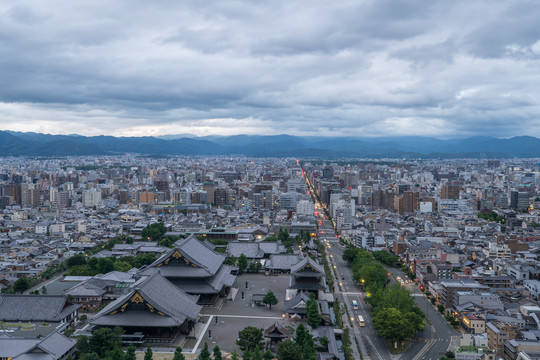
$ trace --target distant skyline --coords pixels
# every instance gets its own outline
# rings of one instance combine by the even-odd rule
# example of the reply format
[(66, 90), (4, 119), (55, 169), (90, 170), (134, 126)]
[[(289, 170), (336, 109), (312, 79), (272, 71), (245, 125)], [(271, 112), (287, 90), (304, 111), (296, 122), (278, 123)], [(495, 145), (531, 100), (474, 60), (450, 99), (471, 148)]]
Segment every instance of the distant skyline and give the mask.
[(286, 134), (304, 136), (427, 136), (441, 138), (488, 136), (508, 138), (521, 135), (540, 136), (540, 8), (537, 2), (521, 0), (494, 1), (339, 1), (188, 1), (76, 1), (55, 0), (40, 2), (14, 0), (0, 4), (0, 130), (62, 134), (130, 136), (158, 136), (171, 134), (216, 135), (257, 134), (267, 135)]

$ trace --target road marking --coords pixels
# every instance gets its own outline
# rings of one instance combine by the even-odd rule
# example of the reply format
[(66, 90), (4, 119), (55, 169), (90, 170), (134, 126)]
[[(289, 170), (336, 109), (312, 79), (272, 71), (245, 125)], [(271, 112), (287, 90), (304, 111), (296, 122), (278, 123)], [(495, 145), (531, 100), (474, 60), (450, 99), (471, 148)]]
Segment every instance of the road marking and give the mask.
[(435, 344), (435, 340), (430, 340), (420, 351), (413, 359), (413, 360), (417, 360), (421, 358), (421, 356), (423, 360), (425, 357), (425, 353)]
[(380, 360), (383, 360), (382, 356), (380, 354), (375, 346), (369, 336), (366, 335), (365, 338), (367, 339), (369, 343), (373, 348), (374, 349), (377, 356)]
[(228, 315), (219, 314), (215, 315), (200, 315), (203, 316), (210, 316), (211, 318), (214, 316), (230, 318), (243, 318), (262, 319), (284, 319), (281, 317), (273, 317), (267, 316), (269, 317), (261, 316), (251, 316), (233, 315)]
[(192, 354), (196, 353), (197, 350), (205, 334), (213, 319), (214, 315), (210, 315), (209, 319), (206, 324), (201, 335), (197, 341), (194, 347), (191, 352)]

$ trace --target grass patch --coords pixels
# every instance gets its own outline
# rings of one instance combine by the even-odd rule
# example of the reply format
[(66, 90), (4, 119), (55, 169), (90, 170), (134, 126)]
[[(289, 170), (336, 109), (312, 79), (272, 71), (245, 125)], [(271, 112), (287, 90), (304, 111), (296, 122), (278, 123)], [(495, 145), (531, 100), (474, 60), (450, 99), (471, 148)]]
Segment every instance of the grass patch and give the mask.
[(12, 327), (31, 327), (35, 325), (31, 323), (16, 323), (0, 322), (0, 327), (5, 327), (3, 326)]

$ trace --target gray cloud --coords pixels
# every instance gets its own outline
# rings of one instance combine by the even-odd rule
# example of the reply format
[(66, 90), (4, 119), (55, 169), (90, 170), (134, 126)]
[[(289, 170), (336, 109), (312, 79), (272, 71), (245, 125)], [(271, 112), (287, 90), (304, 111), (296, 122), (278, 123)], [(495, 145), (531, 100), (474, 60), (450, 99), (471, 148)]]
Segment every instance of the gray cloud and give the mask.
[(495, 136), (540, 135), (540, 29), (537, 24), (540, 10), (533, 1), (389, 1), (269, 1), (164, 1), (157, 4), (141, 1), (97, 1), (75, 2), (56, 0), (44, 4), (21, 0), (0, 6), (0, 129), (62, 133), (138, 135), (192, 132), (199, 135), (241, 133), (347, 135), (415, 135), (448, 136), (490, 135)]

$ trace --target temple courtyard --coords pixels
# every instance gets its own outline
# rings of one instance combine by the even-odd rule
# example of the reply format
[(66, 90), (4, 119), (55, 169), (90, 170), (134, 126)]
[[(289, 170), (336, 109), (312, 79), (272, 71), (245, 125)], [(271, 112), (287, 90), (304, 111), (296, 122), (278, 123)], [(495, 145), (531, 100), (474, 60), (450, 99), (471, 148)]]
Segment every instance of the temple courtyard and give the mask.
[[(261, 273), (246, 273), (238, 276), (237, 280), (238, 286), (238, 291), (232, 301), (223, 302), (221, 309), (205, 307), (201, 312), (201, 316), (205, 319), (205, 323), (197, 332), (197, 339), (188, 339), (183, 346), (185, 351), (196, 352), (202, 348), (206, 341), (210, 349), (217, 345), (225, 352), (231, 352), (236, 349), (240, 353), (239, 349), (235, 342), (238, 336), (238, 332), (248, 326), (253, 326), (265, 329), (278, 321), (284, 326), (293, 325), (293, 321), (283, 318), (283, 309), (286, 293), (289, 286), (290, 275), (265, 275)], [(271, 289), (278, 299), (279, 303), (270, 309), (266, 306), (256, 305), (252, 300), (253, 295), (265, 294)]]

